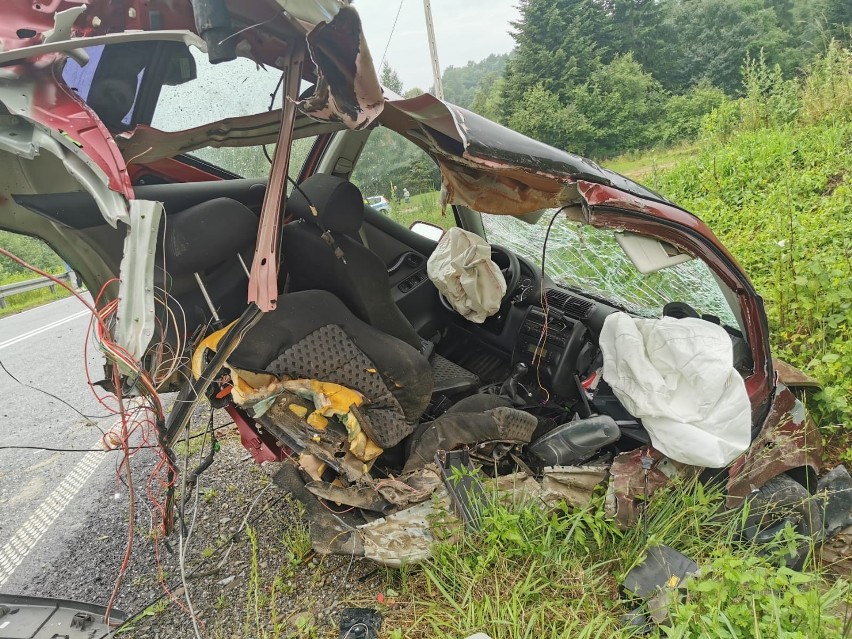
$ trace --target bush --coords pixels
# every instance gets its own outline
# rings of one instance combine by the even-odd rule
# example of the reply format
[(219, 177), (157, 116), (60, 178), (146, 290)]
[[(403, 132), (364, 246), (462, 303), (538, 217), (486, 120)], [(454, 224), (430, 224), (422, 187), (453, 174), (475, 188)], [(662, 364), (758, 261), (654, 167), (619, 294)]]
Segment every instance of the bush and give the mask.
[[(0, 244), (3, 248), (32, 265), (43, 270), (53, 273), (60, 273), (65, 271), (64, 264), (60, 257), (53, 252), (48, 246), (41, 241), (33, 238), (5, 231), (0, 231)], [(34, 278), (38, 275), (3, 256), (0, 256), (0, 284), (2, 284)]]
[(775, 354), (818, 378), (825, 388), (814, 396), (811, 407), (822, 426), (843, 425), (852, 430), (852, 242), (852, 111), (852, 55), (834, 44), (827, 53), (812, 65), (809, 73), (798, 85), (783, 80), (777, 69), (769, 69), (761, 59), (746, 64), (746, 96), (735, 103), (724, 103), (704, 120), (703, 149), (699, 156), (662, 175), (657, 185), (660, 190), (699, 215), (713, 228), (747, 271), (766, 302)]
[(665, 109), (666, 117), (662, 127), (662, 141), (667, 144), (671, 144), (684, 140), (694, 140), (700, 132), (703, 118), (708, 114), (719, 108), (727, 99), (723, 91), (703, 81), (684, 95), (673, 95), (668, 99)]
[(812, 637), (842, 637), (842, 618), (833, 614), (849, 587), (842, 581), (835, 583), (824, 592), (820, 592), (819, 579), (816, 574), (803, 573), (769, 564), (764, 558), (757, 556), (740, 557), (726, 554), (716, 559), (697, 577), (688, 582), (686, 600), (676, 602), (671, 615), (672, 625), (663, 629), (668, 638), (711, 637), (722, 639), (738, 639), (772, 637), (785, 637), (789, 639), (808, 639)]

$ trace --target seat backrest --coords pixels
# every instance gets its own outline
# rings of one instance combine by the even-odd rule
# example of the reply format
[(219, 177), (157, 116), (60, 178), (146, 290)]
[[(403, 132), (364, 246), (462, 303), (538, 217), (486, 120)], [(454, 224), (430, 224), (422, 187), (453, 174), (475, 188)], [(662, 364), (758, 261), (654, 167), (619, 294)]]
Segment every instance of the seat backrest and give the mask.
[(307, 179), (294, 190), (287, 203), (287, 212), (297, 219), (283, 227), (282, 263), (288, 274), (291, 291), (322, 290), (331, 292), (344, 303), (355, 316), (383, 332), (393, 336), (421, 351), (421, 339), (393, 300), (386, 266), (380, 257), (351, 237), (362, 225), (364, 209), (363, 198), (357, 187), (342, 178), (318, 173)]
[[(222, 322), (227, 323), (239, 316), (247, 305), (247, 278), (240, 257), (246, 263), (250, 263), (258, 227), (258, 217), (238, 201), (228, 198), (217, 198), (200, 203), (168, 216), (161, 224), (155, 261), (155, 283), (169, 291), (168, 303), (179, 318), (185, 317), (189, 330), (212, 319), (206, 300), (195, 277), (197, 272), (207, 293)], [(161, 272), (165, 264), (166, 273)]]

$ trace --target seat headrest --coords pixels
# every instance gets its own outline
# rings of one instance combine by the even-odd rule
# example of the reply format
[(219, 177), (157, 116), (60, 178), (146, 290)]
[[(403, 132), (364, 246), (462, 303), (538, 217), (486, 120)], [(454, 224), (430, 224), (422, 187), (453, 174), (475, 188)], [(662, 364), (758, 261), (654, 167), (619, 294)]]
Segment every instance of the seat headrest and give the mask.
[[(315, 174), (299, 184), (298, 188), (293, 189), (287, 203), (287, 211), (297, 217), (312, 223), (325, 230), (346, 234), (356, 233), (362, 224), (364, 213), (364, 203), (362, 194), (356, 186), (347, 180), (329, 174)], [(316, 217), (311, 209), (311, 203), (317, 211)]]
[(254, 245), (258, 228), (258, 217), (238, 201), (228, 198), (216, 198), (188, 208), (167, 218), (165, 225), (165, 239), (163, 246), (168, 271), (175, 275), (183, 275), (203, 271), (219, 264)]

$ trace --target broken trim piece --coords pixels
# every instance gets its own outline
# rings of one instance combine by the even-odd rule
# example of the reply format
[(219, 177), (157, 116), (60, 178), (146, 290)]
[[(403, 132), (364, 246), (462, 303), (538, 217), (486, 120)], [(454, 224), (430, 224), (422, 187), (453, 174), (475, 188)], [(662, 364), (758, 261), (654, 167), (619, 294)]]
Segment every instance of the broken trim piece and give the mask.
[[(163, 210), (163, 203), (145, 200), (130, 200), (129, 205), (129, 226), (124, 244), (124, 257), (121, 262), (120, 273), (119, 304), (116, 331), (116, 340), (133, 357), (138, 360), (142, 358), (154, 333), (154, 314), (153, 269), (159, 225)], [(133, 371), (121, 371), (126, 374), (133, 374)]]
[(206, 46), (203, 40), (188, 30), (165, 30), (161, 31), (131, 31), (79, 38), (72, 38), (64, 40), (53, 40), (36, 45), (0, 52), (0, 65), (6, 65), (12, 62), (26, 60), (52, 54), (62, 53), (77, 58), (73, 55), (76, 50), (102, 45), (137, 42), (154, 41), (173, 41), (185, 43), (206, 51)]

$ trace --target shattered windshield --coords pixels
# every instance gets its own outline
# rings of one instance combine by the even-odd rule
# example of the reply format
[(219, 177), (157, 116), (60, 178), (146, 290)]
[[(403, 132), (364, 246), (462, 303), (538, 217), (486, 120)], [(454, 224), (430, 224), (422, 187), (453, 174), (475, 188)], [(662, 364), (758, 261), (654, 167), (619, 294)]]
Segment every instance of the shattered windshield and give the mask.
[[(555, 282), (605, 300), (633, 314), (649, 317), (661, 317), (665, 304), (676, 301), (687, 303), (700, 313), (714, 315), (727, 325), (737, 327), (737, 322), (729, 304), (707, 265), (698, 258), (648, 274), (641, 274), (617, 243), (614, 231), (579, 223), (560, 215), (554, 222), (547, 240), (545, 271)], [(482, 219), (488, 242), (506, 247), (541, 267), (543, 245), (552, 214), (544, 213), (534, 225), (510, 216), (482, 214)]]

